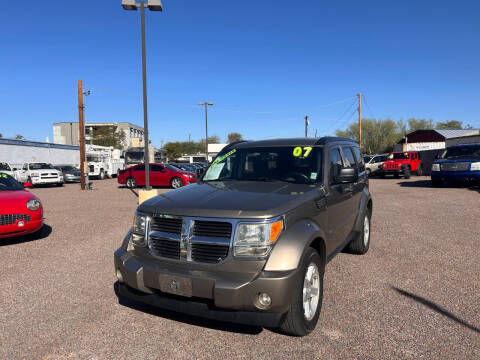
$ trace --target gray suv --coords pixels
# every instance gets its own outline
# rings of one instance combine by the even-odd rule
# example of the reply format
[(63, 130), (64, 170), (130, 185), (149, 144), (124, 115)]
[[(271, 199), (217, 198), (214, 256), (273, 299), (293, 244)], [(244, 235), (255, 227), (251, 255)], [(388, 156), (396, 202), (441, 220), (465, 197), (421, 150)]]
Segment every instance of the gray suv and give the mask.
[(231, 144), (221, 151), (197, 183), (168, 192), (148, 200), (140, 205), (136, 212), (133, 225), (113, 257), (118, 281), (114, 288), (120, 301), (128, 299), (175, 311), (222, 320), (271, 327), (279, 327), (285, 333), (298, 336), (306, 335), (315, 328), (321, 309), (323, 293), (323, 278), (325, 266), (341, 250), (363, 255), (369, 249), (372, 206), (364, 164), (357, 143), (345, 138), (324, 137), (319, 139), (297, 138), (242, 142)]

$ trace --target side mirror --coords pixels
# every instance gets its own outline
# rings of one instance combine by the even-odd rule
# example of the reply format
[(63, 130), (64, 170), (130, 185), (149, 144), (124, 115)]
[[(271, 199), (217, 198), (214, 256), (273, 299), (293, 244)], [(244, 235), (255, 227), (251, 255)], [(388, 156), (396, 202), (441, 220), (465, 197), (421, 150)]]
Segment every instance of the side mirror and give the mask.
[(344, 168), (340, 168), (338, 173), (335, 177), (335, 183), (352, 183), (357, 181), (358, 179), (358, 173), (357, 169), (349, 167), (342, 167)]
[(436, 156), (434, 157), (435, 159), (436, 160), (440, 158), (439, 154), (438, 153), (434, 155)]
[(26, 188), (31, 188), (32, 187), (32, 183), (28, 182), (24, 182), (26, 183), (23, 183), (23, 187)]
[(17, 168), (13, 168), (12, 171), (14, 171), (19, 170)]
[(199, 179), (202, 177), (205, 172), (206, 171), (202, 168), (197, 168), (196, 171), (196, 178)]

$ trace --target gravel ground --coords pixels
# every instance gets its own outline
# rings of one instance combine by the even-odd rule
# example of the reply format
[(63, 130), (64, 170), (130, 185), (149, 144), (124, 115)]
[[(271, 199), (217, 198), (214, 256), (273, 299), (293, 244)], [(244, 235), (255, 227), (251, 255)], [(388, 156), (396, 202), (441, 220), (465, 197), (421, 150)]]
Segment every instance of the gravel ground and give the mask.
[(370, 251), (365, 257), (339, 253), (326, 267), (323, 309), (316, 330), (305, 338), (291, 338), (266, 329), (205, 320), (143, 307), (136, 309), (119, 305), (113, 290), (114, 281), (113, 254), (130, 225), (136, 204), (136, 196), (129, 190), (117, 187), (116, 180), (95, 181), (95, 191), (81, 192), (77, 184), (62, 187), (31, 189), (44, 203), (47, 230), (43, 235), (15, 240), (0, 240), (0, 359), (223, 359), (227, 358), (254, 359), (381, 359), (395, 358), (416, 359), (480, 359), (480, 226), (480, 188), (431, 188), (427, 177), (414, 177), (410, 180), (396, 179), (374, 179), (370, 182), (374, 205)]

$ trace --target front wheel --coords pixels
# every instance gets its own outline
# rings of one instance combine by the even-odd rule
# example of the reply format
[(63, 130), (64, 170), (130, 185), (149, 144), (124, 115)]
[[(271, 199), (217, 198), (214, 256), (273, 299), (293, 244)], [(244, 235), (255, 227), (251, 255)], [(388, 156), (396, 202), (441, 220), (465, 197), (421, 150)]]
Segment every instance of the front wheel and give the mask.
[(432, 180), (434, 179), (431, 180), (432, 186), (433, 187), (441, 187), (443, 184), (442, 180)]
[(405, 179), (409, 179), (411, 174), (410, 172), (410, 168), (406, 167), (405, 167), (403, 171), (403, 174)]
[(304, 336), (313, 331), (318, 321), (321, 310), (323, 295), (323, 280), (324, 266), (318, 253), (312, 248), (308, 248), (301, 264), (301, 272), (302, 276), (299, 280), (294, 290), (292, 302), (288, 311), (284, 318), (280, 328), (284, 333), (295, 336)]
[(137, 183), (135, 179), (131, 177), (126, 180), (126, 186), (131, 189), (133, 189), (137, 187)]
[(364, 171), (366, 171), (366, 175), (369, 176), (370, 176), (371, 172), (372, 171), (368, 168)]
[(176, 189), (181, 187), (183, 184), (181, 179), (177, 177), (173, 177), (175, 178), (172, 178), (171, 183), (172, 188)]
[(100, 171), (99, 179), (100, 177), (100, 180), (104, 180), (105, 178), (105, 173), (103, 169)]

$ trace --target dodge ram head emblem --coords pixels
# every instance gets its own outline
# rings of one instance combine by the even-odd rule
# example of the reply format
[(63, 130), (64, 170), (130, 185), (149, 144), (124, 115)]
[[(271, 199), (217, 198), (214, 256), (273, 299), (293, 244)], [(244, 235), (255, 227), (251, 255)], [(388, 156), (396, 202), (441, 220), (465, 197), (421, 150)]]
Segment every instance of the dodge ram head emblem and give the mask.
[(184, 219), (182, 223), (181, 237), (180, 242), (180, 258), (186, 260), (187, 260), (188, 253), (188, 249), (190, 245), (190, 241), (192, 236), (193, 236), (193, 229), (194, 221), (192, 220)]
[(176, 280), (172, 280), (170, 284), (170, 289), (175, 292), (177, 291), (179, 286), (178, 287), (178, 282)]

